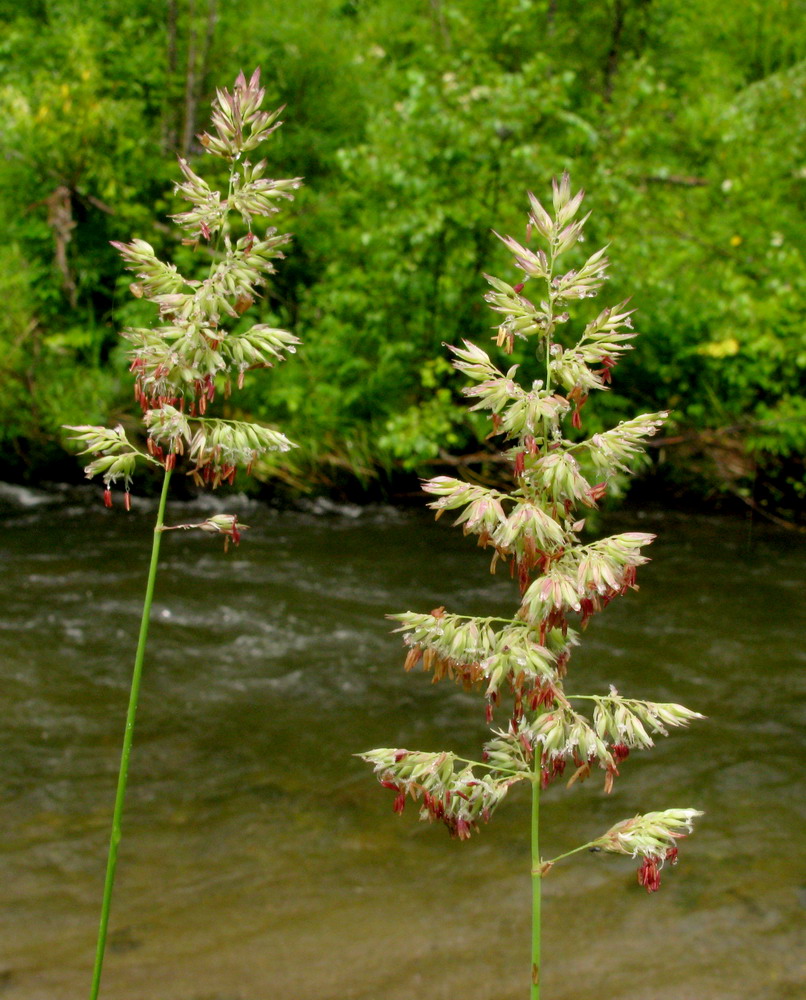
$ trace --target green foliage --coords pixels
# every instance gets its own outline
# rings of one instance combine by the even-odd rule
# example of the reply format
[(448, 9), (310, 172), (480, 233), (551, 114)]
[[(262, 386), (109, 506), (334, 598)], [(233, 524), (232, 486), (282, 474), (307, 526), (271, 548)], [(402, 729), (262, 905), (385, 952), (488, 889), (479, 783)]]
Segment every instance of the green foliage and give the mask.
[(88, 322), (49, 333), (43, 328), (33, 309), (38, 285), (47, 283), (46, 276), (26, 260), (17, 244), (8, 244), (0, 248), (0, 295), (5, 306), (0, 313), (0, 376), (4, 389), (0, 401), (0, 449), (5, 457), (6, 468), (22, 476), (27, 470), (61, 462), (60, 429), (63, 419), (80, 419), (89, 413), (93, 419), (100, 419), (105, 413), (104, 399), (114, 394), (114, 377), (98, 363), (100, 333), (91, 317)]
[[(634, 402), (672, 406), (679, 449), (665, 448), (666, 460), (688, 469), (692, 454), (702, 454), (703, 485), (744, 493), (775, 483), (779, 502), (804, 478), (798, 404), (804, 380), (803, 114), (806, 44), (806, 3), (739, 0), (728, 9), (713, 0), (692, 7), (681, 0), (621, 0), (612, 4), (557, 4), (542, 0), (451, 0), (415, 5), (312, 0), (281, 6), (238, 0), (228, 4), (52, 0), (0, 12), (0, 201), (25, 298), (19, 307), (59, 354), (60, 369), (97, 382), (99, 415), (129, 405), (118, 393), (123, 365), (113, 349), (120, 325), (141, 325), (109, 242), (138, 234), (185, 267), (167, 228), (153, 235), (146, 205), (171, 212), (172, 151), (197, 162), (195, 111), (212, 95), (214, 80), (235, 74), (242, 64), (261, 64), (270, 102), (288, 104), (287, 123), (268, 155), (268, 171), (292, 161), (308, 181), (295, 222), (295, 255), (269, 288), (259, 320), (303, 335), (307, 346), (291, 376), (245, 394), (243, 406), (261, 418), (284, 420), (311, 466), (331, 461), (359, 468), (419, 468), (445, 452), (478, 455), (486, 447), (445, 373), (428, 368), (441, 342), (484, 336), (487, 320), (478, 305), (483, 276), (502, 263), (486, 220), (514, 232), (521, 190), (540, 187), (566, 168), (595, 193), (592, 238), (622, 248), (611, 278), (616, 296), (632, 295), (646, 333), (617, 388), (585, 413), (592, 426), (603, 427), (631, 412)], [(65, 413), (53, 422), (33, 414), (13, 440), (48, 440)], [(10, 380), (25, 381), (32, 359), (9, 350), (3, 364)], [(729, 469), (718, 455), (728, 444), (736, 456)]]
[(431, 393), (423, 401), (391, 416), (387, 422), (385, 431), (378, 440), (378, 446), (382, 454), (389, 455), (407, 469), (416, 469), (426, 462), (448, 455), (466, 443), (468, 432), (481, 433), (480, 421), (472, 421), (469, 414), (457, 408), (450, 390), (439, 384), (451, 367), (445, 358), (437, 358), (423, 364), (418, 377), (423, 391)]

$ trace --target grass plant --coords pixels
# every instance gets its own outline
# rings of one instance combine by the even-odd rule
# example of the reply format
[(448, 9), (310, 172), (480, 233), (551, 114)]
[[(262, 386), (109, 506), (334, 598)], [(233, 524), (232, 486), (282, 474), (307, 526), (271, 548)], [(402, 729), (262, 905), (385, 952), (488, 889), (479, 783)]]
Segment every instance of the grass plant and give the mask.
[(519, 340), (534, 342), (541, 378), (523, 384), (517, 363), (503, 370), (484, 349), (468, 341), (452, 349), (454, 367), (473, 383), (462, 391), (474, 402), (473, 410), (487, 411), (514, 481), (509, 492), (439, 475), (423, 484), (435, 512), (459, 511), (456, 523), (493, 552), (491, 570), (505, 562), (519, 585), (520, 601), (511, 618), (468, 616), (437, 610), (394, 614), (407, 647), (406, 670), (419, 664), (438, 681), (446, 677), (485, 694), (487, 723), (506, 705), (506, 725), (492, 730), (478, 760), (466, 760), (449, 751), (425, 752), (383, 747), (361, 755), (373, 768), (381, 784), (394, 792), (394, 811), (401, 814), (409, 797), (419, 804), (420, 819), (442, 821), (454, 837), (465, 840), (489, 819), (514, 784), (527, 783), (532, 797), (530, 826), (532, 906), (530, 999), (541, 996), (541, 884), (555, 864), (588, 849), (640, 858), (638, 881), (649, 893), (659, 889), (663, 866), (677, 863), (679, 839), (691, 832), (697, 809), (673, 808), (640, 814), (621, 821), (596, 838), (549, 860), (540, 855), (540, 792), (569, 771), (568, 786), (588, 778), (596, 766), (603, 771), (605, 792), (610, 792), (630, 751), (652, 747), (654, 738), (703, 716), (678, 704), (652, 702), (623, 696), (613, 687), (604, 694), (571, 694), (565, 678), (571, 654), (590, 618), (633, 588), (653, 535), (632, 531), (584, 543), (584, 510), (595, 508), (613, 482), (628, 471), (669, 414), (645, 413), (586, 439), (582, 434), (582, 408), (591, 393), (606, 390), (618, 361), (633, 341), (632, 312), (625, 301), (602, 311), (574, 334), (569, 310), (582, 300), (597, 296), (607, 278), (607, 248), (596, 251), (578, 267), (567, 267), (568, 255), (578, 254), (588, 216), (580, 217), (583, 191), (573, 194), (568, 174), (553, 183), (553, 212), (531, 195), (526, 244), (535, 236), (540, 245), (534, 250), (510, 237), (499, 237), (513, 256), (519, 277), (513, 285), (490, 275), (486, 300), (500, 318), (496, 345), (509, 355)]
[(130, 287), (134, 295), (154, 303), (160, 316), (154, 327), (126, 329), (123, 334), (131, 344), (131, 368), (142, 413), (144, 449), (130, 439), (123, 427), (69, 426), (72, 437), (92, 458), (85, 470), (88, 477), (102, 476), (105, 504), (112, 507), (112, 486), (123, 483), (125, 509), (131, 508), (130, 488), (138, 464), (146, 463), (161, 469), (162, 481), (124, 733), (90, 996), (95, 1000), (99, 993), (122, 828), (125, 795), (162, 535), (171, 530), (198, 530), (223, 537), (225, 550), (231, 542), (237, 545), (246, 526), (239, 523), (237, 515), (220, 513), (194, 524), (165, 524), (165, 513), (172, 473), (181, 461), (199, 487), (233, 483), (238, 468), (249, 470), (269, 453), (286, 451), (294, 445), (279, 431), (249, 421), (224, 419), (207, 414), (217, 398), (243, 386), (247, 372), (272, 366), (294, 352), (299, 339), (285, 331), (251, 321), (247, 312), (272, 274), (290, 236), (270, 227), (258, 236), (256, 221), (276, 214), (278, 200), (291, 198), (301, 179), (273, 180), (264, 177), (265, 162), (253, 162), (247, 157), (279, 127), (279, 112), (263, 112), (259, 69), (248, 80), (240, 73), (231, 91), (219, 90), (213, 103), (211, 131), (198, 136), (207, 152), (228, 164), (227, 191), (216, 191), (180, 157), (179, 164), (183, 177), (175, 191), (190, 207), (172, 218), (182, 233), (182, 242), (210, 263), (206, 278), (183, 277), (175, 265), (161, 261), (150, 244), (141, 239), (114, 244), (137, 279)]

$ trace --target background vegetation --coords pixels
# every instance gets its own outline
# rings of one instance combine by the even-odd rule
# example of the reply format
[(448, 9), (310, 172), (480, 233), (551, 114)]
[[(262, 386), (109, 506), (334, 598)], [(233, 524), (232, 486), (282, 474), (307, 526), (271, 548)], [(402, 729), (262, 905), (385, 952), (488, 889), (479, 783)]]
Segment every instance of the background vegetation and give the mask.
[(271, 145), (271, 176), (304, 175), (307, 185), (281, 225), (295, 231), (295, 246), (261, 308), (265, 319), (298, 333), (306, 344), (297, 361), (256, 384), (239, 404), (260, 420), (277, 421), (302, 445), (284, 474), (293, 481), (311, 477), (330, 489), (379, 475), (458, 463), (482, 473), (485, 429), (460, 400), (442, 343), (484, 337), (492, 316), (482, 301), (484, 271), (503, 274), (504, 252), (490, 230), (519, 233), (528, 188), (541, 195), (564, 168), (588, 191), (590, 244), (614, 243), (610, 304), (632, 292), (642, 338), (617, 372), (613, 391), (584, 410), (586, 434), (640, 408), (673, 408), (675, 424), (662, 446), (664, 486), (733, 496), (785, 517), (803, 495), (806, 436), (803, 212), (806, 201), (806, 0), (500, 0), (227, 0), (34, 0), (0, 4), (0, 201), (6, 231), (0, 249), (1, 450), (6, 478), (47, 478), (79, 467), (63, 453), (61, 424), (130, 420), (130, 380), (118, 331), (125, 323), (153, 321), (147, 306), (128, 295), (129, 281), (109, 240), (148, 239), (162, 256), (188, 255), (153, 218), (171, 212), (176, 155), (202, 157), (196, 138), (215, 88), (259, 64), (272, 102), (287, 105), (286, 123)]

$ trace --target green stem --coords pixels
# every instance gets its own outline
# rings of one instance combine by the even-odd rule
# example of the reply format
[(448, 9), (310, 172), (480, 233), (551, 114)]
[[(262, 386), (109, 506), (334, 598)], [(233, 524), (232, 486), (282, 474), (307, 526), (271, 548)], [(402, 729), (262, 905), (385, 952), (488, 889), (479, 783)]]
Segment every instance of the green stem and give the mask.
[(134, 446), (131, 446), (131, 452), (153, 465), (162, 466), (163, 463), (148, 453), (140, 450)]
[(485, 622), (494, 622), (508, 624), (519, 624), (521, 620), (516, 618), (490, 617), (485, 617), (481, 619), (477, 616), (453, 614), (449, 616), (453, 618), (472, 621), (477, 621), (481, 620)]
[(215, 245), (212, 251), (212, 260), (208, 277), (208, 281), (212, 278), (215, 272), (217, 264), (217, 260), (230, 210), (229, 204), (232, 194), (234, 186), (234, 177), (240, 153), (232, 162), (230, 168), (228, 188), (226, 202), (227, 210), (221, 221), (221, 224), (217, 232)]
[(484, 768), (489, 770), (522, 778), (529, 776), (523, 771), (518, 771), (501, 767), (497, 765), (493, 765), (483, 762), (461, 757), (454, 755), (454, 759), (457, 761)]
[(165, 509), (171, 472), (166, 468), (154, 533), (151, 557), (131, 685), (114, 808), (98, 937), (91, 992), (91, 1000), (97, 1000), (105, 950), (110, 909), (116, 869), (119, 844), (121, 839), (121, 823), (137, 706), (159, 555)]
[(552, 866), (559, 861), (585, 850), (589, 850), (592, 848), (597, 848), (604, 841), (604, 837), (590, 842), (588, 842), (582, 845), (545, 862), (544, 865), (548, 866)]
[[(544, 387), (546, 392), (551, 391), (551, 354), (552, 336), (555, 328), (554, 315), (554, 296), (552, 283), (555, 259), (555, 248), (553, 240), (550, 251), (549, 270), (546, 280), (548, 309), (547, 325), (545, 333), (545, 362), (546, 374)], [(543, 452), (548, 455), (550, 431), (550, 419), (545, 415), (542, 420), (543, 428)]]
[(539, 809), (541, 782), (540, 754), (536, 752), (532, 780), (531, 841), (532, 916), (531, 969), (531, 985), (530, 1000), (540, 1000), (541, 958), (541, 897), (542, 877), (540, 873), (539, 830)]
[(189, 422), (193, 421), (198, 422), (230, 424), (236, 425), (245, 423), (243, 420), (231, 419), (227, 419), (219, 417), (193, 416), (188, 415), (186, 418)]

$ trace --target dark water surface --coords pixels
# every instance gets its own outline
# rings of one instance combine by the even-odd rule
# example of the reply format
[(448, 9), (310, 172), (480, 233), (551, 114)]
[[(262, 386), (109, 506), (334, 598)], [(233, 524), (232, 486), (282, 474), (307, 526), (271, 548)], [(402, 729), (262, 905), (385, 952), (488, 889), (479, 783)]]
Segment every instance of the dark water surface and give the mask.
[[(385, 613), (443, 605), (458, 613), (508, 614), (517, 598), (506, 576), (489, 577), (487, 559), (470, 541), (420, 511), (315, 507), (306, 513), (277, 512), (236, 498), (227, 505), (254, 527), (226, 557), (217, 542), (190, 534), (166, 535), (140, 706), (102, 997), (116, 1000), (527, 1000), (529, 954), (528, 801), (520, 788), (475, 839), (463, 845), (417, 820), (412, 806), (401, 819), (355, 753), (379, 745), (475, 754), (485, 732), (481, 699), (401, 671), (402, 653)], [(542, 812), (544, 856), (560, 854), (635, 812), (678, 806), (706, 810), (695, 836), (681, 844), (679, 868), (665, 871), (662, 891), (650, 897), (637, 886), (632, 860), (584, 854), (557, 866), (545, 882), (545, 1000), (782, 1000), (806, 995), (803, 777), (804, 539), (771, 527), (718, 519), (633, 513), (609, 520), (602, 529), (657, 531), (653, 563), (641, 572), (641, 589), (592, 622), (570, 665), (568, 690), (599, 693), (612, 683), (626, 696), (681, 702), (710, 716), (627, 761), (613, 795), (605, 798), (599, 781), (548, 791)], [(88, 994), (121, 734), (154, 515), (143, 501), (129, 516), (77, 500), (8, 488), (0, 492), (3, 571), (0, 577), (0, 999), (73, 1000)], [(170, 508), (169, 521), (198, 519), (211, 510), (208, 499)]]

